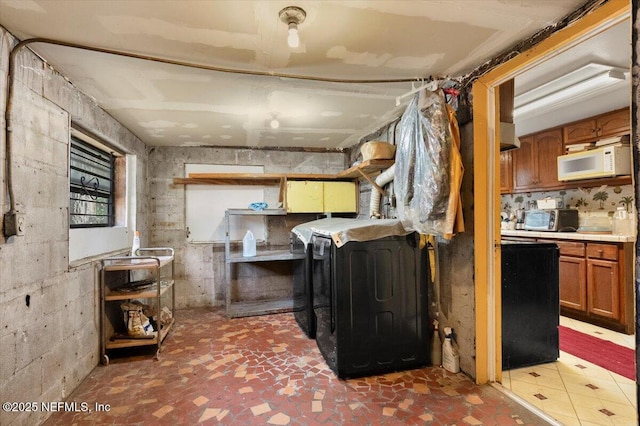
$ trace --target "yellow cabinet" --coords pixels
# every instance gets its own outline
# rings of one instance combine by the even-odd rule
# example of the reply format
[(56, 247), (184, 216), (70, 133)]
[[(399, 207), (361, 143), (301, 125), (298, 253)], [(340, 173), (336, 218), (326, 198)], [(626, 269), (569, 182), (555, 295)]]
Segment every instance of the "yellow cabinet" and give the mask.
[(357, 212), (357, 187), (355, 182), (344, 182), (337, 181), (333, 182), (323, 182), (323, 190), (324, 212)]
[(327, 212), (342, 213), (357, 212), (357, 187), (356, 182), (330, 181), (288, 181), (286, 195), (286, 209), (288, 213), (322, 213)]

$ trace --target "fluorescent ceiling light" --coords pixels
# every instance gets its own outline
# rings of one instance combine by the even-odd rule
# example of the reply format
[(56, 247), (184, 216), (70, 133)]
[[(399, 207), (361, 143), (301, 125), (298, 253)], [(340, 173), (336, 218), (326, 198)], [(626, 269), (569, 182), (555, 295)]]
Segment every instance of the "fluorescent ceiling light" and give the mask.
[(514, 102), (514, 116), (521, 116), (530, 112), (544, 108), (552, 108), (580, 97), (599, 92), (615, 84), (625, 81), (628, 74), (625, 70), (597, 64), (590, 64), (515, 97)]

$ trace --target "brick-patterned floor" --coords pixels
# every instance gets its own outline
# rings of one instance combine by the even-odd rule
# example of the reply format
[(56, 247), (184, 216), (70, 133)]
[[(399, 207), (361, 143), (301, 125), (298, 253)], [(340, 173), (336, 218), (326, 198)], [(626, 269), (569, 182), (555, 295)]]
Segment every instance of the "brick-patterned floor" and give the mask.
[(291, 313), (228, 320), (221, 309), (206, 310), (177, 310), (176, 323), (167, 338), (159, 361), (152, 360), (154, 352), (127, 358), (111, 357), (110, 366), (98, 366), (67, 400), (88, 404), (91, 409), (97, 403), (110, 405), (109, 412), (56, 412), (47, 420), (46, 425), (93, 425), (97, 424), (158, 425), (224, 424), (229, 425), (396, 425), (419, 424), (450, 425), (511, 425), (522, 424), (539, 425), (543, 422), (490, 386), (478, 386), (463, 374), (451, 374), (441, 368), (433, 367), (350, 380), (339, 380), (325, 363), (314, 341), (307, 339), (299, 329)]

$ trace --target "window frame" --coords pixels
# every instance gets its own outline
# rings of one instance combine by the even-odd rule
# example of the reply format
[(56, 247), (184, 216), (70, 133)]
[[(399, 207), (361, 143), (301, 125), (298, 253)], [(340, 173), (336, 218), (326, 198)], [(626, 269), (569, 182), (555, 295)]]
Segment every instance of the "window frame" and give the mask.
[[(115, 221), (111, 227), (102, 226), (96, 227), (71, 227), (69, 222), (67, 226), (69, 239), (69, 267), (74, 268), (101, 258), (107, 255), (118, 254), (130, 248), (137, 221), (137, 179), (139, 165), (137, 156), (119, 148), (115, 148), (113, 144), (77, 123), (70, 120), (69, 127), (67, 177), (67, 191), (71, 185), (70, 167), (71, 145), (71, 139), (72, 135), (107, 152), (113, 152), (115, 164), (114, 191), (114, 207)], [(67, 220), (69, 220), (69, 212), (67, 212)]]
[[(112, 227), (116, 224), (116, 210), (115, 206), (117, 186), (116, 185), (116, 157), (118, 156), (112, 149), (106, 150), (94, 143), (90, 143), (83, 138), (78, 136), (78, 132), (72, 132), (70, 138), (70, 162), (69, 167), (70, 181), (69, 198), (70, 202), (69, 217), (69, 225), (70, 229), (87, 228)], [(74, 199), (72, 194), (84, 194), (93, 199), (106, 199), (107, 214), (100, 217), (106, 217), (106, 223), (73, 223), (72, 218), (73, 214), (71, 208), (71, 204)], [(84, 158), (94, 163), (102, 163), (98, 166), (106, 167), (107, 176), (98, 172), (72, 166), (72, 160), (74, 156), (74, 150), (88, 156)], [(102, 189), (99, 180), (92, 190), (88, 185), (73, 183), (71, 177), (73, 170), (84, 172), (93, 177), (89, 180), (90, 183), (94, 177), (101, 177), (108, 181), (108, 189)], [(91, 149), (97, 150), (97, 155), (92, 154)]]

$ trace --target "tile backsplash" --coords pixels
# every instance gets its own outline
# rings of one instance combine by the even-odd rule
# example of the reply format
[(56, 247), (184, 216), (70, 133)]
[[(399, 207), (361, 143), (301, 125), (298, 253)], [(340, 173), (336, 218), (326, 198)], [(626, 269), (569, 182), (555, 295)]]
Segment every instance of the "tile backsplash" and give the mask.
[(598, 218), (610, 218), (619, 206), (624, 206), (629, 214), (635, 211), (634, 189), (633, 185), (613, 186), (604, 185), (600, 187), (571, 189), (559, 191), (536, 192), (517, 194), (505, 194), (501, 196), (501, 210), (509, 214), (520, 208), (529, 209), (537, 209), (537, 200), (549, 197), (562, 199), (566, 208), (578, 208), (581, 223)]

